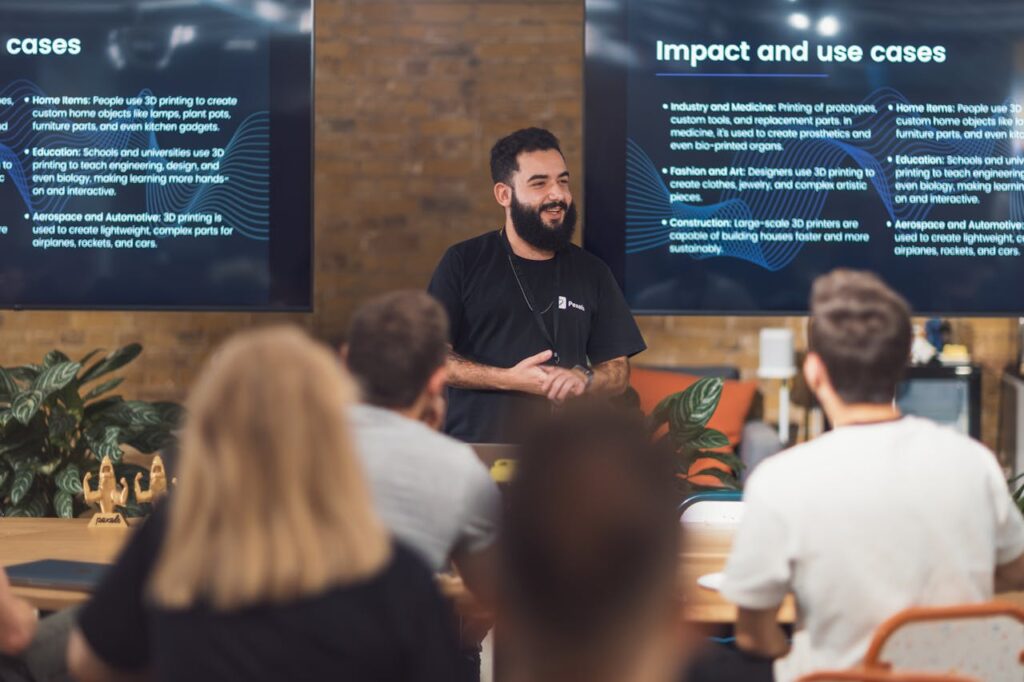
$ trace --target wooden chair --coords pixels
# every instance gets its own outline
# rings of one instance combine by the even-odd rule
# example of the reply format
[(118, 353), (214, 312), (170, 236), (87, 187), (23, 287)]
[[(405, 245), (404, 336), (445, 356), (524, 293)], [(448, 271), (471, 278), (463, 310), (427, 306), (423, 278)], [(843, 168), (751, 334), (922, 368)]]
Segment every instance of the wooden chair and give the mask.
[(944, 607), (915, 607), (900, 612), (883, 623), (876, 631), (864, 660), (864, 668), (881, 671), (902, 670), (928, 671), (962, 675), (990, 682), (1021, 682), (1024, 678), (1024, 609), (1014, 605), (994, 601), (985, 603)]
[(802, 677), (796, 682), (982, 682), (976, 679), (942, 674), (905, 672), (901, 673), (879, 670), (854, 669), (852, 670), (828, 671), (819, 671)]

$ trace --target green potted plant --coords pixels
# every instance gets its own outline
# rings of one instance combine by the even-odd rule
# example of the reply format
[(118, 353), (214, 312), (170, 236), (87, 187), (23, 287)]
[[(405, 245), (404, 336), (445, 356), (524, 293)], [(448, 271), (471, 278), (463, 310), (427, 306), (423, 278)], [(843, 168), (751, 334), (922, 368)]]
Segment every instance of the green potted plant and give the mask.
[(1024, 472), (1009, 481), (1010, 490), (1014, 501), (1023, 515), (1024, 513)]
[[(48, 352), (41, 363), (0, 369), (0, 516), (47, 516), (74, 517), (87, 507), (81, 497), (83, 476), (90, 471), (96, 481), (101, 458), (110, 456), (119, 482), (123, 477), (132, 487), (137, 473), (142, 473), (144, 484), (148, 486), (148, 472), (144, 467), (124, 462), (122, 444), (144, 453), (153, 453), (171, 444), (183, 411), (179, 403), (134, 401), (106, 394), (121, 384), (123, 376), (95, 383), (133, 361), (143, 351), (140, 344), (129, 344), (93, 361), (101, 351), (96, 349), (76, 362), (58, 350)], [(146, 513), (146, 509), (135, 502), (133, 489), (124, 512), (131, 516)]]
[(744, 465), (737, 456), (725, 450), (730, 444), (727, 437), (720, 431), (706, 427), (718, 406), (722, 394), (723, 382), (718, 378), (702, 378), (684, 390), (666, 397), (655, 407), (649, 418), (652, 434), (658, 435), (667, 423), (667, 432), (658, 437), (666, 439), (676, 456), (677, 476), (684, 498), (699, 491), (740, 490), (739, 475)]

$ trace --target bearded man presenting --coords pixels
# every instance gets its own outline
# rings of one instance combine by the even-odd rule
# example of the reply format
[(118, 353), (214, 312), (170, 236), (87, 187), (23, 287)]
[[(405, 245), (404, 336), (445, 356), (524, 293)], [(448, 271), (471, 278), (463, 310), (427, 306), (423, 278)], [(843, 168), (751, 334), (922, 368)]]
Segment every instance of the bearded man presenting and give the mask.
[(556, 137), (547, 130), (529, 127), (500, 139), (492, 149), (490, 163), (495, 199), (505, 210), (504, 227), (449, 247), (438, 266), (427, 289), (446, 307), (451, 323), (451, 349), (448, 360), (449, 404), (445, 429), (451, 436), (470, 442), (513, 442), (531, 418), (564, 401), (583, 394), (618, 395), (628, 387), (629, 357), (647, 348), (612, 273), (602, 261), (571, 243), (577, 217), (566, 164)]

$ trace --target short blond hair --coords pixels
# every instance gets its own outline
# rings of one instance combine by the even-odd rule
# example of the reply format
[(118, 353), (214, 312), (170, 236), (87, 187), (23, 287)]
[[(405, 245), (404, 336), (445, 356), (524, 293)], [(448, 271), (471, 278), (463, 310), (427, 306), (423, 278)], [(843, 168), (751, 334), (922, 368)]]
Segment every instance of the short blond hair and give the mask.
[(389, 557), (390, 545), (385, 529), (373, 511), (369, 492), (350, 435), (346, 412), (355, 399), (355, 386), (333, 354), (295, 327), (276, 327), (242, 333), (227, 341), (206, 364), (189, 397), (182, 437), (178, 480), (169, 511), (168, 527), (150, 586), (155, 600), (166, 607), (183, 608), (202, 600), (222, 610), (263, 602), (280, 602), (319, 592), (333, 585), (359, 580), (378, 571)]

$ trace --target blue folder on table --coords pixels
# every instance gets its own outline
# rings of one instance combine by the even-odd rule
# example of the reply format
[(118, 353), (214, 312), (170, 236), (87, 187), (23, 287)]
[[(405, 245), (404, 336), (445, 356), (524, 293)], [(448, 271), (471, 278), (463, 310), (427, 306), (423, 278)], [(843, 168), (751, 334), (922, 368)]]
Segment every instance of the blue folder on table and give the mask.
[(7, 566), (3, 569), (7, 574), (11, 584), (16, 586), (83, 591), (93, 591), (108, 568), (107, 564), (61, 560), (40, 560), (31, 562)]

